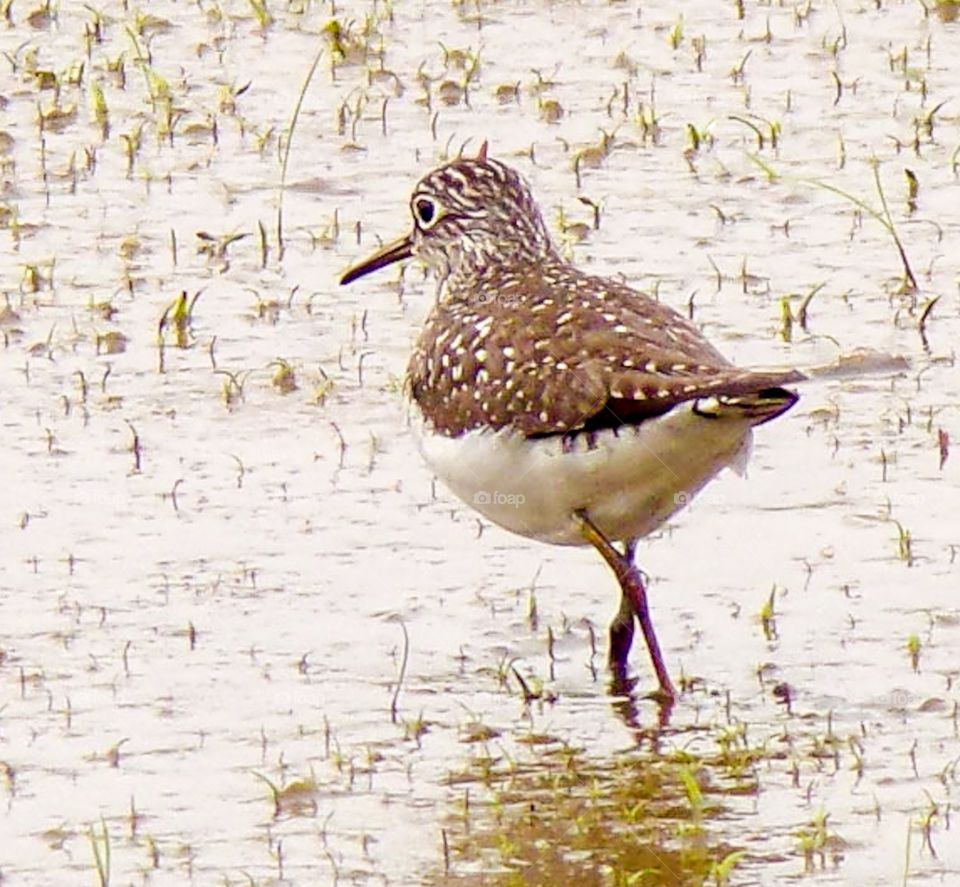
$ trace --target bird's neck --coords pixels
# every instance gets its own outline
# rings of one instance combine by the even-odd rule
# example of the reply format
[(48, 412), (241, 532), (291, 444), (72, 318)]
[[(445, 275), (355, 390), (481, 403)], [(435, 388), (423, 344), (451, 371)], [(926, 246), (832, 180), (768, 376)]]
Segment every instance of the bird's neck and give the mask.
[(500, 249), (496, 252), (479, 249), (470, 251), (465, 250), (436, 275), (438, 280), (438, 301), (442, 303), (453, 301), (484, 301), (495, 297), (499, 290), (515, 285), (516, 281), (543, 273), (550, 268), (567, 264), (551, 244), (547, 243), (541, 252), (533, 253), (527, 249)]

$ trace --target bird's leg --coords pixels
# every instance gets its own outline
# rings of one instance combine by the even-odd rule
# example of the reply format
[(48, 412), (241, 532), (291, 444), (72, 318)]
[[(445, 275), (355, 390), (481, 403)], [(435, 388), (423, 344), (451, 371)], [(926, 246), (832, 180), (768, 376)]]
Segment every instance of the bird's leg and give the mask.
[(660, 687), (660, 694), (671, 704), (677, 697), (665, 665), (650, 617), (646, 591), (639, 572), (631, 560), (635, 544), (632, 540), (625, 545), (625, 553), (621, 553), (600, 531), (583, 509), (575, 513), (583, 538), (596, 548), (614, 572), (620, 585), (622, 594), (619, 610), (611, 626), (610, 634), (611, 638), (610, 663), (615, 675), (622, 676), (626, 671), (626, 660), (632, 640), (634, 615), (640, 624)]
[[(609, 627), (610, 649), (609, 658), (610, 666), (620, 683), (625, 683), (627, 675), (627, 662), (635, 631), (634, 622), (637, 615), (632, 599), (624, 590), (621, 582), (621, 595), (619, 609)], [(631, 566), (634, 562), (636, 540), (626, 540), (624, 544), (623, 558)]]
[(619, 683), (623, 684), (626, 680), (627, 674), (627, 662), (635, 631), (634, 621), (636, 614), (632, 600), (624, 590), (621, 582), (621, 595), (619, 608), (617, 613), (610, 625), (609, 632), (610, 643), (609, 650), (609, 661), (610, 667)]

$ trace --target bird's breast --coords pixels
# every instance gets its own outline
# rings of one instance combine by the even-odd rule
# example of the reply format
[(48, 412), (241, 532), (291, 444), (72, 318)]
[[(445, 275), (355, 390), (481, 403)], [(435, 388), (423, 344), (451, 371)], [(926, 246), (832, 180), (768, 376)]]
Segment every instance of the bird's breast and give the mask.
[(565, 435), (531, 438), (511, 428), (470, 430), (454, 436), (438, 431), (415, 403), (411, 410), (411, 423), (424, 459), (437, 476), (456, 496), (491, 521), (515, 533), (549, 543), (567, 545), (585, 545), (573, 516), (577, 510), (586, 510), (600, 530), (611, 539), (622, 540), (644, 537), (685, 505), (712, 478), (725, 467), (738, 465), (749, 452), (751, 437), (750, 422), (733, 416), (716, 419), (698, 414), (692, 402), (634, 426)]

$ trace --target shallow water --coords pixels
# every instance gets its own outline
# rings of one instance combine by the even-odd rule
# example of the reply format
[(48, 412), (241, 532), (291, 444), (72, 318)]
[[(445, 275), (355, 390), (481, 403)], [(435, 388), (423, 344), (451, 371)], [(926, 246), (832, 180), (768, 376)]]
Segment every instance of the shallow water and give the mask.
[[(957, 779), (958, 459), (942, 455), (937, 432), (959, 438), (956, 159), (960, 138), (953, 98), (960, 76), (951, 47), (957, 29), (911, 4), (770, 7), (703, 4), (676, 6), (579, 3), (413, 5), (272, 3), (273, 24), (261, 28), (247, 2), (185, 4), (160, 0), (138, 10), (105, 4), (97, 43), (93, 11), (70, 2), (48, 17), (14, 2), (3, 43), (2, 252), (0, 470), (0, 873), (9, 885), (97, 883), (94, 849), (109, 835), (111, 884), (544, 883), (585, 874), (527, 864), (509, 811), (553, 772), (558, 747), (578, 750), (568, 768), (620, 804), (634, 764), (655, 769), (673, 806), (644, 808), (645, 839), (665, 854), (700, 846), (710, 860), (743, 849), (730, 884), (952, 883), (960, 877), (960, 853), (949, 829)], [(593, 553), (543, 547), (484, 526), (430, 479), (403, 424), (398, 379), (433, 290), (414, 267), (338, 288), (339, 272), (408, 225), (408, 191), (429, 166), (483, 140), (529, 178), (559, 239), (558, 213), (589, 226), (571, 254), (592, 271), (621, 274), (693, 315), (723, 351), (742, 364), (819, 366), (864, 346), (908, 358), (910, 369), (818, 378), (789, 415), (759, 430), (748, 480), (723, 475), (640, 553), (667, 662), (693, 682), (655, 746), (656, 708), (640, 699), (633, 710), (606, 694), (604, 628), (616, 605), (612, 578)], [(901, 263), (884, 225), (818, 180), (879, 209), (873, 159), (921, 292), (896, 295)], [(700, 821), (703, 839), (677, 827), (691, 801), (676, 779), (683, 754), (724, 802)], [(166, 328), (161, 373), (157, 323), (181, 291), (200, 293), (181, 349)], [(282, 148), (309, 65), (323, 47), (291, 143), (280, 250), (277, 223)], [(627, 866), (621, 820), (601, 807), (589, 839)], [(723, 794), (733, 766), (716, 751), (742, 728), (738, 762), (752, 791)], [(798, 305), (815, 286), (807, 325), (782, 336), (781, 298)], [(622, 882), (571, 840), (567, 863), (590, 864), (601, 884)], [(480, 57), (464, 101), (446, 104), (465, 80), (456, 50)], [(555, 700), (525, 705), (509, 665)], [(108, 132), (93, 118), (90, 83), (103, 86)], [(340, 64), (325, 26), (333, 16), (346, 28)], [(536, 794), (547, 827), (570, 810)], [(635, 650), (640, 692), (653, 686), (643, 650)], [(245, 236), (218, 252), (196, 234)], [(390, 715), (407, 630), (409, 665)], [(915, 210), (909, 207), (904, 168), (920, 180)], [(917, 320), (935, 295), (924, 347)], [(500, 103), (496, 87), (520, 83), (516, 100)], [(281, 367), (292, 368), (297, 388), (282, 393)], [(602, 205), (599, 229), (578, 196)], [(758, 618), (773, 589), (773, 627)], [(129, 174), (125, 149), (141, 137)], [(693, 867), (677, 883), (699, 883)]]

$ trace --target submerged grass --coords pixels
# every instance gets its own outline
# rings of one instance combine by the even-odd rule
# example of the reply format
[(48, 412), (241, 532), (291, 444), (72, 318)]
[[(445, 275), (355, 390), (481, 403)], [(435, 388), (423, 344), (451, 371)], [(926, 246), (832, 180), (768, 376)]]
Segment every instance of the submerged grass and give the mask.
[(600, 761), (590, 760), (583, 752), (544, 744), (530, 761), (502, 764), (481, 755), (466, 772), (453, 777), (456, 784), (482, 783), (488, 795), (483, 801), (470, 801), (470, 787), (465, 788), (460, 810), (449, 815), (443, 831), (444, 871), (431, 873), (424, 883), (502, 887), (569, 884), (600, 887), (636, 885), (681, 885), (726, 884), (747, 851), (711, 834), (713, 823), (730, 816), (729, 806), (744, 795), (756, 793), (755, 781), (732, 776), (722, 765), (722, 749), (712, 765), (688, 756), (637, 757)]

